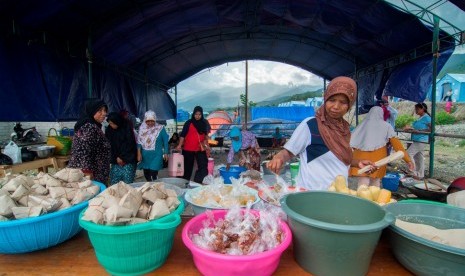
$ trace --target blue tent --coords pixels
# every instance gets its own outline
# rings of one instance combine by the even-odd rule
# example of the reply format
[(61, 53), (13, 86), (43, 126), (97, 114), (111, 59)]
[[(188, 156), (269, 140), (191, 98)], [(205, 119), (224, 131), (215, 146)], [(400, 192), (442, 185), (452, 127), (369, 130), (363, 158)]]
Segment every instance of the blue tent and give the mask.
[(256, 107), (252, 108), (252, 120), (263, 118), (269, 118), (287, 120), (295, 122), (300, 122), (304, 119), (308, 117), (314, 116), (315, 112), (313, 107), (309, 106), (290, 106), (288, 107)]

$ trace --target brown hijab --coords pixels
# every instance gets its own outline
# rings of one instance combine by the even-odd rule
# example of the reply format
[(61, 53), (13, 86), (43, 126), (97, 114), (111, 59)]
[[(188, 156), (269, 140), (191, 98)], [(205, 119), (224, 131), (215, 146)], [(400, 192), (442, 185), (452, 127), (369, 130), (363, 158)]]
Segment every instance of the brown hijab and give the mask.
[(330, 151), (334, 153), (338, 159), (339, 159), (347, 165), (350, 165), (352, 158), (352, 150), (350, 146), (350, 132), (349, 123), (342, 118), (338, 119), (331, 118), (330, 116), (326, 116), (325, 105), (326, 101), (333, 95), (342, 94), (346, 96), (349, 100), (349, 110), (354, 103), (357, 96), (357, 87), (355, 81), (350, 78), (341, 76), (333, 79), (329, 84), (324, 94), (324, 103), (318, 110), (316, 115), (319, 131), (325, 143), (328, 147)]

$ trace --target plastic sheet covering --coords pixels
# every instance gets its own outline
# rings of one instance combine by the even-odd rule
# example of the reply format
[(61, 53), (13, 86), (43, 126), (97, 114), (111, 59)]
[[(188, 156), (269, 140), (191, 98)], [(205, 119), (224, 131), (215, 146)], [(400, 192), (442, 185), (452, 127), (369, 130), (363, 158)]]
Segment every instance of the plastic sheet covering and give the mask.
[[(414, 62), (403, 65), (398, 67), (393, 71), (385, 85), (384, 95), (397, 97), (415, 102), (423, 102), (428, 94), (429, 89), (432, 84), (432, 58), (431, 56), (419, 59)], [(450, 49), (441, 53), (437, 65), (437, 72), (439, 72), (447, 61), (454, 50)]]
[[(0, 121), (73, 121), (80, 117), (81, 107), (87, 97), (88, 91), (88, 75), (87, 62), (50, 49), (41, 45), (28, 45), (23, 42), (14, 40), (0, 41), (0, 100), (2, 107), (0, 114)], [(139, 117), (143, 115), (148, 108), (155, 111), (159, 120), (171, 119), (175, 117), (175, 105), (171, 98), (165, 91), (153, 85), (148, 85), (138, 80), (132, 79), (114, 71), (93, 65), (93, 86), (92, 97), (101, 98), (108, 104), (110, 111), (119, 111), (125, 109)]]

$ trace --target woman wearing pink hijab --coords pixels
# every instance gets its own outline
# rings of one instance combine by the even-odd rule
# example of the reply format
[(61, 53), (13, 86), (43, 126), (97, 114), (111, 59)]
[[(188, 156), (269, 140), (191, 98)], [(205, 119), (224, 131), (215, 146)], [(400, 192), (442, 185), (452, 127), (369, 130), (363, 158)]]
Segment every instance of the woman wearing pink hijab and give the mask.
[(336, 176), (341, 175), (347, 178), (349, 166), (353, 164), (363, 167), (366, 165), (373, 165), (372, 161), (364, 160), (353, 160), (350, 145), (350, 133), (349, 124), (343, 117), (354, 103), (357, 96), (357, 86), (353, 79), (346, 77), (336, 77), (329, 84), (324, 94), (324, 102), (323, 106), (319, 108), (315, 117), (306, 118), (296, 129), (289, 140), (284, 147), (267, 165), (268, 168), (276, 173), (278, 173), (285, 162), (296, 156), (300, 156), (300, 161), (299, 172), (296, 178), (296, 182), (298, 186), (311, 190), (326, 190), (334, 180)]

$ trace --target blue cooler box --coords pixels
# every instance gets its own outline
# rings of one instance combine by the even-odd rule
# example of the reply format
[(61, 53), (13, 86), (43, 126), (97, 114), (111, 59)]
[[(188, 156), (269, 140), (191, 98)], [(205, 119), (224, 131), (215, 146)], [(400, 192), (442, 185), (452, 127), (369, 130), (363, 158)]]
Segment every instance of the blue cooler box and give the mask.
[(393, 192), (397, 191), (398, 189), (400, 179), (400, 175), (397, 173), (387, 173), (384, 178), (383, 176), (382, 183), (382, 188), (389, 190)]

